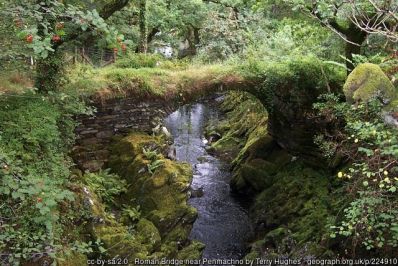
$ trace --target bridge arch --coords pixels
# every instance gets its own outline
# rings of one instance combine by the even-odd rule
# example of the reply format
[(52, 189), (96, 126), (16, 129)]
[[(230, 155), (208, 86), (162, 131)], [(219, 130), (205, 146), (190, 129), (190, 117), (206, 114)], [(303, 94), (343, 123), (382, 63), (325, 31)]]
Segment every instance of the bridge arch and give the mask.
[(136, 93), (144, 86), (149, 84), (137, 82), (134, 88), (124, 90), (122, 94), (116, 94), (108, 88), (104, 88), (89, 97), (97, 111), (93, 117), (83, 116), (79, 118), (80, 125), (76, 130), (78, 140), (73, 153), (76, 162), (81, 169), (94, 171), (99, 169), (106, 163), (109, 154), (108, 147), (114, 136), (127, 134), (132, 131), (140, 131), (149, 132), (164, 118), (180, 106), (194, 101), (202, 96), (222, 91), (235, 90), (248, 92), (255, 96), (266, 108), (269, 113), (268, 126), (268, 132), (280, 146), (294, 155), (299, 155), (310, 163), (319, 164), (320, 153), (314, 143), (314, 136), (328, 125), (313, 111), (313, 105), (321, 94), (329, 92), (337, 92), (341, 90), (343, 80), (343, 76), (335, 75), (317, 60), (305, 60), (275, 63), (267, 66), (260, 70), (245, 71), (241, 69), (230, 70), (220, 73), (209, 72), (205, 75), (201, 74), (187, 78), (179, 78), (179, 82), (169, 79), (159, 81), (154, 77), (154, 83), (165, 88), (166, 92), (162, 94)]

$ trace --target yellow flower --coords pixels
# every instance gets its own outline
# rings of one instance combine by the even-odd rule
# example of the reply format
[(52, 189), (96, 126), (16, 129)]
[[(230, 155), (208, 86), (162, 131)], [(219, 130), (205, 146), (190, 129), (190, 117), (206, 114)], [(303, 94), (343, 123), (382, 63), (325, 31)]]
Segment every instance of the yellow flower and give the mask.
[(388, 171), (385, 170), (383, 173), (385, 173), (383, 174), (387, 176), (388, 175)]
[(357, 142), (360, 140), (356, 139), (354, 141), (355, 143), (359, 143)]
[(342, 178), (343, 177), (343, 173), (342, 172), (338, 172), (337, 176), (339, 177), (337, 178)]

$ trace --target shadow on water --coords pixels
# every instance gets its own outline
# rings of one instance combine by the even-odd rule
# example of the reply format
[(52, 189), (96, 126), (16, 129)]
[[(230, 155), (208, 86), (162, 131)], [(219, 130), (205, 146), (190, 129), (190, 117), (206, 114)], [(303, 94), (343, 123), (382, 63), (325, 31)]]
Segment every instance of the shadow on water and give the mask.
[(190, 105), (183, 106), (166, 118), (165, 122), (166, 126), (171, 132), (174, 138), (174, 143), (176, 150), (176, 156), (178, 161), (188, 162), (193, 166), (194, 174), (192, 185), (193, 189), (203, 189), (203, 196), (189, 199), (189, 203), (198, 210), (198, 218), (194, 224), (190, 238), (198, 240), (204, 243), (206, 247), (203, 254), (203, 258), (212, 259), (238, 259), (244, 256), (245, 249), (245, 245), (252, 233), (246, 207), (243, 201), (230, 193), (229, 183), (231, 176), (228, 164), (209, 154), (205, 151), (204, 127), (211, 122), (215, 123), (219, 122), (221, 115), (217, 107), (212, 104), (202, 101), (202, 102)]

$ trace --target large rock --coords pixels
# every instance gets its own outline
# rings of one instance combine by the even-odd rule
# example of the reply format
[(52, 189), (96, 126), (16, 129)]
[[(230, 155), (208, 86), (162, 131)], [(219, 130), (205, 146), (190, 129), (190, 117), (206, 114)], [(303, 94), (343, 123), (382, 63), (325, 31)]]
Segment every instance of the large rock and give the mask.
[[(128, 191), (124, 200), (128, 202), (134, 202), (140, 206), (141, 217), (145, 219), (141, 229), (137, 227), (138, 231), (141, 232), (144, 244), (154, 232), (160, 237), (160, 245), (144, 246), (153, 256), (174, 258), (183, 250), (193, 256), (200, 254), (203, 249), (203, 245), (196, 244), (191, 246), (188, 238), (194, 222), (197, 216), (197, 210), (187, 203), (190, 184), (192, 180), (192, 170), (190, 164), (175, 162), (164, 157), (168, 150), (166, 142), (162, 136), (153, 136), (143, 133), (133, 133), (117, 141), (112, 147), (108, 166), (128, 182)], [(141, 250), (137, 250), (135, 254), (140, 254)], [(140, 242), (138, 247), (143, 246)]]
[(380, 99), (383, 104), (387, 105), (397, 98), (397, 92), (394, 86), (378, 65), (373, 64), (369, 63), (365, 63), (357, 66), (351, 73), (348, 77), (344, 86), (344, 92), (347, 101), (351, 103), (361, 101), (366, 102), (373, 99)]

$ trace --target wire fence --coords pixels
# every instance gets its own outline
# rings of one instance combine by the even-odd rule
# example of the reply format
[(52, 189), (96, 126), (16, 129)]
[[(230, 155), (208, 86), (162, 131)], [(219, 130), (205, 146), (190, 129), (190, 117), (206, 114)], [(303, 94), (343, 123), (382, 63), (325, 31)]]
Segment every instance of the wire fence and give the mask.
[(70, 49), (66, 54), (67, 58), (66, 59), (75, 63), (77, 62), (90, 64), (94, 67), (102, 67), (114, 63), (117, 59), (118, 55), (117, 51), (106, 49), (95, 48), (91, 47), (82, 47), (78, 48), (76, 47), (71, 51)]
[[(22, 53), (17, 53), (13, 54), (0, 54), (0, 101), (6, 100), (8, 97), (25, 98), (30, 98), (34, 99), (43, 98), (43, 96), (35, 95), (35, 93), (22, 94), (8, 89), (9, 83), (12, 89), (12, 83), (21, 84), (21, 80), (28, 80), (32, 81), (34, 78), (34, 74), (37, 63), (37, 59), (31, 56), (27, 56)], [(90, 65), (93, 67), (97, 68), (106, 66), (115, 62), (122, 57), (125, 52), (119, 52), (112, 49), (104, 49), (92, 47), (72, 47), (61, 51), (64, 53), (63, 64), (64, 66), (82, 63)], [(33, 85), (26, 85), (28, 89)]]

